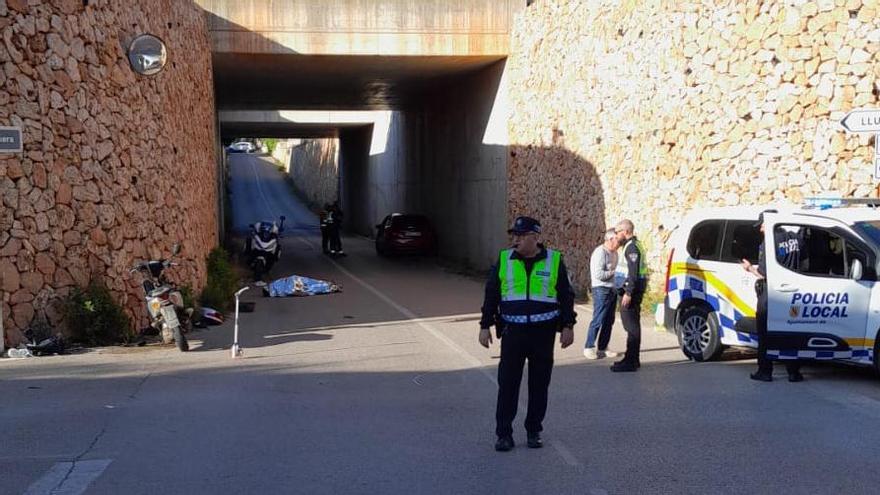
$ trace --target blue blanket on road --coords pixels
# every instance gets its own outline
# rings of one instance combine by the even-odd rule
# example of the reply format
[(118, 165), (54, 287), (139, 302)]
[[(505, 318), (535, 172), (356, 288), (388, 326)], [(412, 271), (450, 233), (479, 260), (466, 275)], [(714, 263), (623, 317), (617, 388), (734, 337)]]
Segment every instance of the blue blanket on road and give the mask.
[(271, 282), (265, 290), (270, 297), (303, 296), (307, 296), (331, 293), (340, 291), (339, 286), (332, 282), (309, 278), (307, 277), (294, 275)]

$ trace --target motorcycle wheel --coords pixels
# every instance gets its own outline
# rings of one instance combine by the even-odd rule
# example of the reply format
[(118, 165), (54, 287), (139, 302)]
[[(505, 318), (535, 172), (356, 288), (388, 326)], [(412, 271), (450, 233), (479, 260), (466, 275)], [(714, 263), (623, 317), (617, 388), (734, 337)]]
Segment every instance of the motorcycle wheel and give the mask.
[(178, 309), (177, 313), (181, 328), (182, 333), (186, 334), (191, 332), (194, 326), (193, 322), (193, 318), (191, 313), (184, 309)]
[(188, 341), (181, 331), (181, 328), (178, 324), (173, 330), (173, 336), (178, 348), (182, 352), (187, 352), (189, 349)]

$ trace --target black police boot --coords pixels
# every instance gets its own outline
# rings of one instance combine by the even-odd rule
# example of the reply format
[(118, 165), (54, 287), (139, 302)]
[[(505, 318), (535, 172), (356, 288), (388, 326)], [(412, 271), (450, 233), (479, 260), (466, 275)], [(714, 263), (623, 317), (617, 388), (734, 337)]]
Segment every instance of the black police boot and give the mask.
[(610, 368), (612, 372), (635, 372), (638, 368), (638, 364), (629, 360), (624, 359), (613, 364)]
[(527, 444), (528, 448), (543, 448), (543, 441), (540, 432), (535, 432), (533, 433), (527, 433)]
[(800, 371), (792, 371), (794, 372), (789, 372), (788, 378), (789, 382), (800, 382), (804, 380), (804, 376), (802, 375)]
[(511, 436), (504, 436), (497, 439), (495, 446), (495, 450), (499, 452), (506, 452), (511, 450), (514, 448), (515, 444)]
[(750, 378), (753, 380), (767, 382), (772, 382), (772, 373), (764, 371), (759, 371), (750, 374)]

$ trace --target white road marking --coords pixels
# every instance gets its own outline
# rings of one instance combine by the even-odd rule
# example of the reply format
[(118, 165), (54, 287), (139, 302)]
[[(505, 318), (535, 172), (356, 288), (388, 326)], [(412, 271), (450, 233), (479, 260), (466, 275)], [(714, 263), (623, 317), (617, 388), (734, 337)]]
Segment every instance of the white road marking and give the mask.
[(31, 485), (23, 495), (79, 495), (85, 492), (89, 485), (103, 473), (113, 460), (87, 460), (81, 461), (56, 463), (46, 474)]
[(578, 467), (583, 465), (562, 442), (557, 440), (553, 440), (548, 442), (566, 463), (573, 467)]

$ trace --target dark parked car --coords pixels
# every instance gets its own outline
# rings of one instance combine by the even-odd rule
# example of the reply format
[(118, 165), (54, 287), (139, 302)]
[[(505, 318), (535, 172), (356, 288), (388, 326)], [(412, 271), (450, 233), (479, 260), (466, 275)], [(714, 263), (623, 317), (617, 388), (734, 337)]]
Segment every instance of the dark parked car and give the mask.
[(376, 252), (381, 255), (404, 254), (437, 254), (437, 239), (433, 228), (428, 218), (422, 215), (396, 213), (388, 216), (377, 226), (376, 243)]

